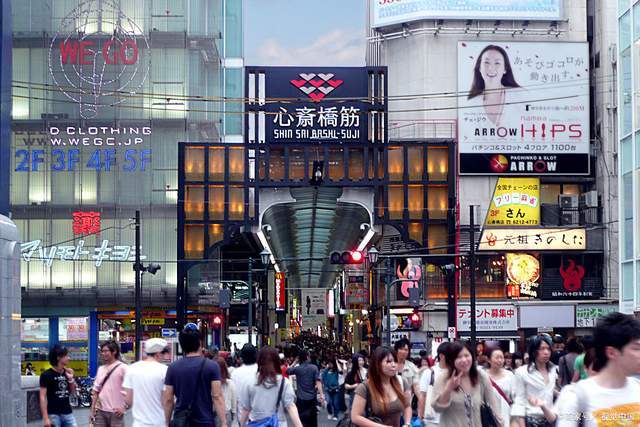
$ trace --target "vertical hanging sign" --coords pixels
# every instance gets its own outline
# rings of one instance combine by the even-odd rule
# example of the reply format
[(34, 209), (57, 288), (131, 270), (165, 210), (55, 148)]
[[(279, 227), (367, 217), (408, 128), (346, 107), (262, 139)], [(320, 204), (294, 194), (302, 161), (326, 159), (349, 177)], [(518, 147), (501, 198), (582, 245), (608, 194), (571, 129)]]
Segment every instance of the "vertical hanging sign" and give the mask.
[(275, 283), (275, 311), (286, 311), (286, 304), (285, 281), (285, 274), (282, 272), (276, 272), (274, 281)]

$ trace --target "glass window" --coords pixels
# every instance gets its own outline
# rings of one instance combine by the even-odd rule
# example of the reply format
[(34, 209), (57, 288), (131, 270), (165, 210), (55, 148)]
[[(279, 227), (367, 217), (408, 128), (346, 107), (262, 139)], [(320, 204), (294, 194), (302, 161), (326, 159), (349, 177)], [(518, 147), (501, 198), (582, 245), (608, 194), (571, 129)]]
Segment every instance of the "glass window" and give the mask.
[(368, 149), (368, 179), (374, 179), (374, 150), (372, 149)]
[(558, 197), (561, 191), (561, 184), (542, 184), (541, 187), (540, 199), (542, 204), (551, 204), (556, 205), (560, 202)]
[(358, 148), (350, 148), (349, 151), (349, 165), (348, 169), (349, 175), (349, 179), (354, 181), (358, 181), (364, 179), (364, 153), (362, 149)]
[(563, 184), (562, 189), (562, 194), (569, 195), (579, 195), (580, 193), (580, 186), (577, 184)]
[(631, 2), (635, 0), (618, 0), (618, 12), (620, 13), (625, 11), (629, 9), (630, 5)]
[(623, 259), (631, 259), (633, 256), (634, 239), (633, 226), (633, 182), (632, 173), (625, 173), (622, 178), (623, 192), (622, 196), (623, 212), (623, 220), (624, 218), (623, 227)]
[(619, 79), (620, 83), (620, 97), (622, 104), (622, 110), (620, 116), (620, 120), (622, 131), (622, 135), (625, 135), (631, 132), (632, 118), (632, 80), (631, 57), (631, 49), (627, 49), (621, 52), (621, 78)]
[(443, 186), (429, 186), (427, 194), (428, 198), (428, 205), (427, 207), (430, 219), (447, 219), (448, 199), (448, 194), (447, 187)]
[(185, 225), (184, 243), (185, 257), (187, 259), (195, 259), (202, 258), (204, 254), (204, 226), (200, 225)]
[(229, 219), (234, 220), (240, 220), (244, 219), (244, 187), (240, 186), (230, 186), (229, 189)]
[(344, 148), (329, 148), (329, 166), (328, 171), (330, 180), (335, 181), (344, 180)]
[(21, 324), (21, 341), (30, 342), (49, 342), (49, 318), (23, 318)]
[(88, 317), (61, 317), (58, 321), (58, 339), (61, 341), (86, 341), (88, 338)]
[(422, 223), (410, 223), (408, 228), (409, 234), (409, 238), (417, 242), (422, 245), (423, 239), (423, 230), (424, 228)]
[(622, 264), (622, 293), (621, 297), (622, 301), (633, 301), (634, 297), (634, 284), (635, 286), (633, 275), (633, 262), (627, 262)]
[(621, 155), (622, 169), (622, 173), (626, 173), (630, 172), (633, 168), (632, 145), (632, 138), (629, 136), (622, 140), (622, 151)]
[(424, 203), (424, 186), (420, 185), (409, 185), (408, 190), (408, 203), (409, 218), (414, 219), (423, 219)]
[(403, 178), (403, 163), (404, 163), (402, 147), (390, 147), (387, 149), (388, 163), (388, 169), (389, 179), (393, 181), (401, 181)]
[(237, 147), (230, 147), (229, 150), (229, 176), (230, 180), (244, 182), (244, 149)]
[(204, 186), (187, 185), (185, 188), (185, 202), (184, 206), (185, 212), (185, 220), (204, 220)]
[(226, 112), (224, 117), (225, 121), (225, 135), (241, 135), (243, 122), (243, 105), (242, 101), (243, 93), (243, 68), (228, 68), (224, 70), (225, 76), (225, 96), (232, 99), (227, 100), (224, 104)]
[(223, 232), (224, 228), (222, 224), (210, 224), (209, 227), (209, 245), (212, 246), (223, 239), (224, 238), (224, 234)]
[(429, 253), (447, 253), (448, 239), (448, 231), (446, 225), (428, 225), (428, 243)]
[(400, 185), (392, 185), (388, 187), (388, 193), (389, 203), (388, 201), (389, 217), (391, 219), (403, 219), (404, 199), (404, 187)]
[(408, 169), (409, 179), (414, 181), (418, 180), (422, 180), (424, 168), (423, 151), (423, 146), (408, 146)]
[(225, 155), (223, 147), (211, 147), (209, 150), (209, 181), (223, 181), (224, 179), (225, 164), (224, 155)]
[(448, 173), (448, 150), (446, 147), (442, 148), (430, 147), (427, 152), (427, 163), (428, 179), (431, 181), (446, 181)]
[(384, 188), (382, 187), (378, 187), (378, 191), (377, 210), (377, 214), (380, 218), (384, 218), (385, 210), (386, 204), (385, 206)]
[(224, 218), (225, 194), (223, 186), (209, 186), (209, 219), (214, 220), (223, 220)]
[(269, 155), (269, 168), (270, 180), (276, 181), (280, 181), (284, 180), (285, 172), (285, 164), (284, 149), (271, 149)]
[(225, 33), (224, 37), (225, 41), (225, 57), (242, 57), (243, 36), (242, 21), (242, 1), (232, 0), (225, 0)]
[(639, 40), (640, 38), (640, 3), (636, 3), (633, 8), (634, 31), (634, 40)]
[(631, 43), (631, 15), (628, 10), (619, 20), (619, 50), (622, 51), (630, 47)]
[(289, 160), (290, 163), (289, 168), (289, 180), (300, 181), (305, 178), (304, 161), (304, 153), (302, 149), (290, 149)]
[(188, 181), (204, 181), (204, 148), (200, 147), (187, 147), (185, 150), (185, 179)]

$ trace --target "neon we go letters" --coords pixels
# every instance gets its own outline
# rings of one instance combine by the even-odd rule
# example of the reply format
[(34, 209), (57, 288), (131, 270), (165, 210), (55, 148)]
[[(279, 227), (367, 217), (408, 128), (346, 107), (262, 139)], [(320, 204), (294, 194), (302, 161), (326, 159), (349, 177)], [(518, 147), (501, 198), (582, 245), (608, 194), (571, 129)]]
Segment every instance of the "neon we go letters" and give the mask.
[(139, 55), (139, 49), (137, 43), (133, 40), (129, 39), (122, 41), (111, 39), (104, 42), (101, 49), (96, 49), (96, 42), (89, 40), (64, 40), (60, 42), (60, 56), (62, 64), (69, 64), (93, 65), (93, 59), (100, 53), (106, 64), (113, 65), (118, 64), (131, 65), (137, 62)]

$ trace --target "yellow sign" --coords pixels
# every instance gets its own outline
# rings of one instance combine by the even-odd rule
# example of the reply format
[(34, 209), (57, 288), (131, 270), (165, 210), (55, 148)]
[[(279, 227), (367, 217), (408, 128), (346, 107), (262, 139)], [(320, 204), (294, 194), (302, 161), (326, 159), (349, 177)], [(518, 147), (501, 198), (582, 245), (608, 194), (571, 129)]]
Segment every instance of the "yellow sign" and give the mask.
[(142, 320), (141, 318), (142, 325), (149, 326), (163, 326), (165, 323), (165, 319), (161, 318), (143, 318)]
[(552, 228), (533, 228), (519, 229), (514, 228), (512, 229), (483, 229), (478, 248), (479, 251), (537, 251), (560, 250), (586, 250), (586, 230), (583, 228), (568, 228), (564, 229)]
[(540, 225), (540, 183), (539, 178), (499, 178), (495, 187), (489, 210), (486, 217), (485, 226), (536, 226)]

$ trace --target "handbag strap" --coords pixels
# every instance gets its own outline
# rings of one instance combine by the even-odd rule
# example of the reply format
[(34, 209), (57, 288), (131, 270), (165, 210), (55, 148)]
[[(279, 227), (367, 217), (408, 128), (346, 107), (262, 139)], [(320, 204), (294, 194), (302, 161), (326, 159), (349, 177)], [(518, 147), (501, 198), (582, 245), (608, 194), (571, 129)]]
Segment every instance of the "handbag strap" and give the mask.
[(285, 380), (285, 379), (286, 378), (282, 377), (280, 385), (278, 394), (277, 399), (275, 410), (276, 414), (278, 411), (278, 410), (281, 400), (282, 397)]
[(198, 395), (198, 391), (200, 387), (200, 383), (202, 379), (202, 374), (203, 368), (207, 359), (203, 357), (200, 366), (198, 373), (198, 377), (196, 385), (196, 389), (191, 401), (188, 406), (188, 409), (191, 410), (193, 404), (197, 395)]
[(371, 394), (369, 388), (369, 386), (367, 382), (365, 382), (366, 398), (365, 417), (368, 418), (372, 415), (372, 409)]
[(99, 388), (97, 395), (99, 397), (100, 394), (103, 390), (105, 385), (112, 374), (122, 363), (120, 362), (118, 362), (115, 367), (112, 368), (106, 375)]
[(505, 393), (499, 385), (489, 376), (489, 381), (490, 381), (492, 385), (501, 396), (508, 404), (508, 405), (512, 405), (512, 401)]

